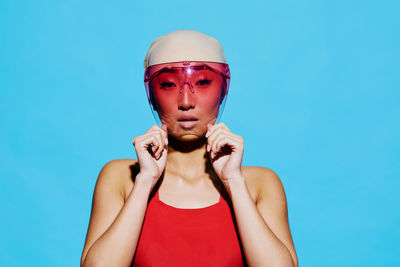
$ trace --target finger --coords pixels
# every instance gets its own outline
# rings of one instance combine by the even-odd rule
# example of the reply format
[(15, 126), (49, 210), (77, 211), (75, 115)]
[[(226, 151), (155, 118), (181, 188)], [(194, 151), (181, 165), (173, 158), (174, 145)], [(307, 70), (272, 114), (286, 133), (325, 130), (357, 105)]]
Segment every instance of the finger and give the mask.
[(231, 132), (229, 128), (223, 123), (221, 122), (222, 123), (217, 123), (219, 124), (209, 126), (210, 124), (208, 126), (208, 130), (206, 134), (206, 138), (213, 134), (213, 133), (219, 129), (224, 129), (229, 132)]
[(229, 146), (234, 151), (236, 150), (239, 144), (235, 139), (230, 136), (226, 136), (226, 137), (216, 140), (216, 152), (222, 151), (221, 150), (223, 146)]
[(210, 146), (209, 148), (213, 148), (214, 142), (220, 135), (226, 135), (228, 136), (232, 134), (232, 133), (227, 131), (224, 129), (218, 129), (216, 130), (208, 137), (207, 142)]
[(159, 132), (153, 134), (154, 138), (157, 140), (158, 146), (156, 148), (154, 153), (157, 159), (159, 157), (161, 153), (164, 148), (165, 147), (164, 142), (162, 139), (162, 136), (160, 131), (157, 131)]
[(162, 137), (165, 142), (166, 145), (168, 145), (168, 129), (166, 124), (163, 124), (161, 128), (162, 132)]
[(158, 141), (156, 137), (157, 136), (152, 135), (148, 135), (147, 134), (146, 139), (143, 140), (143, 147), (146, 149), (150, 148), (154, 156), (157, 149), (160, 145), (159, 139)]
[(146, 138), (146, 136), (136, 136), (135, 138), (134, 136), (132, 143), (133, 141), (133, 145), (138, 148), (143, 147), (143, 142)]
[(210, 150), (214, 152), (214, 154), (221, 150), (221, 149), (224, 144), (222, 146), (221, 143), (221, 139), (233, 140), (231, 141), (235, 144), (236, 144), (235, 148), (239, 146), (243, 143), (243, 138), (240, 136), (236, 135), (231, 132), (227, 132), (226, 129), (220, 129), (216, 131), (212, 137), (210, 137)]
[(146, 134), (150, 133), (154, 131), (155, 131), (160, 128), (158, 125), (154, 125), (148, 129), (145, 133)]
[(230, 139), (228, 135), (224, 134), (221, 134), (214, 140), (211, 146), (211, 150), (214, 155), (217, 154), (222, 146), (228, 142), (226, 141)]
[(168, 135), (166, 131), (164, 129), (160, 128), (154, 134), (156, 135), (158, 139), (161, 144), (160, 148), (159, 146), (156, 153), (157, 156), (161, 156), (162, 153), (165, 147), (166, 150), (168, 147)]
[(155, 125), (151, 127), (144, 135), (155, 134), (157, 135), (160, 134), (162, 135), (162, 140), (164, 141), (167, 136), (168, 135), (166, 131), (157, 125)]
[(162, 124), (161, 129), (162, 129), (166, 132), (167, 132), (167, 128), (168, 129), (166, 124)]
[(244, 141), (243, 137), (232, 133), (230, 133), (229, 136), (239, 143), (243, 143)]
[[(153, 125), (155, 126), (151, 127), (147, 133), (161, 133), (162, 137), (162, 140), (165, 141), (165, 139), (168, 139), (168, 135), (167, 126), (168, 125), (164, 124), (160, 127), (157, 125)], [(168, 142), (167, 140), (166, 143)]]
[(228, 147), (229, 151), (237, 151), (238, 145), (237, 141), (232, 138), (233, 137), (227, 136), (223, 136), (225, 137), (220, 137), (220, 138), (216, 140), (216, 147), (215, 151), (212, 151), (212, 158), (214, 158), (218, 153), (223, 152), (223, 146)]
[[(235, 139), (239, 142), (243, 139), (242, 137), (231, 132), (229, 128), (227, 128), (225, 124), (221, 123), (217, 125), (215, 125), (216, 127), (211, 130), (210, 130), (209, 134), (206, 135), (207, 138), (208, 136), (208, 144), (210, 144), (211, 145), (218, 136), (222, 133), (224, 133), (230, 136), (234, 139)], [(210, 151), (211, 146), (207, 146), (207, 151)]]
[(205, 137), (207, 138), (211, 135), (211, 131), (215, 125), (209, 124), (207, 124), (207, 131)]
[(134, 139), (135, 144), (141, 144), (141, 148), (144, 149), (149, 150), (153, 156), (157, 158), (162, 152), (165, 146), (165, 141), (162, 137), (162, 131), (160, 127), (157, 125), (155, 125), (149, 129), (144, 135), (136, 137)]

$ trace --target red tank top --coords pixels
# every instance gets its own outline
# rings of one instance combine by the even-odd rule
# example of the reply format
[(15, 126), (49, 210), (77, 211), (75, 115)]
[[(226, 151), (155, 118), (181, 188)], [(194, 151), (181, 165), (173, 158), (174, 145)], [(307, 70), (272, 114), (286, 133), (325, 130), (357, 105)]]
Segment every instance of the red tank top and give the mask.
[(159, 200), (158, 190), (149, 203), (146, 212), (142, 229), (132, 264), (135, 267), (172, 267), (189, 266), (193, 267), (200, 266), (227, 266), (232, 267), (247, 266), (234, 221), (234, 219), (228, 204), (221, 195), (218, 203), (203, 208), (191, 209), (184, 209), (173, 207)]

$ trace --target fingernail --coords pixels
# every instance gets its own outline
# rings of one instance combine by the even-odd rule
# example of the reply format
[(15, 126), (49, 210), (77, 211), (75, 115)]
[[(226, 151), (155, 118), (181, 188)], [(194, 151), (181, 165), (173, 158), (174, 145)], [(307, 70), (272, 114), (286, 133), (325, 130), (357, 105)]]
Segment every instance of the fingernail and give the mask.
[(205, 137), (207, 138), (209, 133), (207, 130)]
[(210, 149), (210, 145), (208, 144), (207, 144), (207, 151), (208, 153)]
[(168, 138), (165, 138), (165, 142), (168, 146)]

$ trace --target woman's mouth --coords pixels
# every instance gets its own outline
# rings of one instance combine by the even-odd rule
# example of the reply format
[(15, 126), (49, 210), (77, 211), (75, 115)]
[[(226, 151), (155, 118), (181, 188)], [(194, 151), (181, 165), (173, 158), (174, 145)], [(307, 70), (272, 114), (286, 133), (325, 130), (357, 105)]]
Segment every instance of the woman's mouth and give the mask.
[(194, 117), (183, 117), (178, 119), (178, 122), (181, 127), (185, 129), (190, 129), (194, 127), (198, 122), (198, 119)]

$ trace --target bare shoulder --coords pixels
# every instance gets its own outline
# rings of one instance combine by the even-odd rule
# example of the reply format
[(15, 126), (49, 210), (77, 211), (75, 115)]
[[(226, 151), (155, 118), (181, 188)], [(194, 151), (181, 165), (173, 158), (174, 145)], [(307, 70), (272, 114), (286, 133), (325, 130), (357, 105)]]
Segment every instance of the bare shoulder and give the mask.
[(257, 202), (262, 198), (272, 198), (276, 200), (277, 196), (279, 198), (285, 197), (284, 189), (281, 180), (277, 174), (271, 169), (265, 167), (255, 166), (243, 166), (243, 173), (245, 177), (246, 182), (250, 189), (256, 193), (257, 197)]
[(101, 171), (104, 172), (111, 172), (115, 174), (124, 175), (129, 175), (131, 172), (131, 168), (137, 164), (137, 160), (135, 159), (116, 159), (110, 161), (105, 164)]
[(100, 174), (105, 174), (101, 176), (112, 177), (117, 181), (125, 179), (128, 177), (130, 177), (137, 167), (137, 160), (135, 159), (117, 159), (109, 161), (105, 164), (101, 170)]
[(102, 168), (98, 176), (93, 196), (92, 208), (89, 225), (84, 247), (81, 258), (81, 266), (84, 262), (89, 249), (93, 244), (104, 232), (112, 223), (117, 216), (124, 204), (126, 183), (131, 179), (132, 169), (135, 169), (136, 164), (136, 160), (128, 159), (120, 159), (116, 160), (112, 160), (106, 163)]
[(100, 172), (97, 183), (105, 183), (110, 185), (112, 184), (114, 188), (118, 188), (124, 197), (126, 193), (126, 187), (133, 183), (135, 177), (139, 171), (138, 163), (136, 159), (116, 159), (108, 162), (104, 165)]

